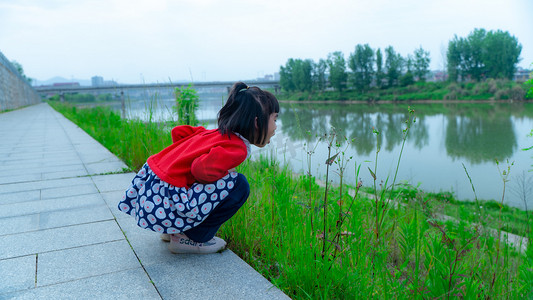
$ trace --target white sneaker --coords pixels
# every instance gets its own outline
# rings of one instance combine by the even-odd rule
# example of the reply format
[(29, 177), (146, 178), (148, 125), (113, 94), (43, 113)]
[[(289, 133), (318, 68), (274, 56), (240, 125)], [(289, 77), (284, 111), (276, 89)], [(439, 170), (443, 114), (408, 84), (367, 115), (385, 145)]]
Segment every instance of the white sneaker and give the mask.
[(204, 254), (215, 253), (225, 249), (226, 243), (223, 239), (216, 237), (207, 242), (201, 243), (196, 242), (190, 239), (184, 234), (171, 234), (170, 237), (170, 242), (168, 248), (172, 253), (181, 254), (185, 253)]
[(161, 234), (160, 238), (165, 242), (170, 242), (170, 234), (166, 234), (164, 233), (162, 234)]

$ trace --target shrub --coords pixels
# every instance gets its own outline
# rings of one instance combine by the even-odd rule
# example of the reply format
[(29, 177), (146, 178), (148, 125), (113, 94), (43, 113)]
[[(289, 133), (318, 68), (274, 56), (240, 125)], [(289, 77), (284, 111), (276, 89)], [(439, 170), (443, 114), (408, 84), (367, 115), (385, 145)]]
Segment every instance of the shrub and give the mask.
[(509, 95), (510, 93), (510, 97), (512, 100), (516, 100), (521, 101), (525, 99), (526, 93), (526, 92), (520, 85), (516, 84), (510, 89)]

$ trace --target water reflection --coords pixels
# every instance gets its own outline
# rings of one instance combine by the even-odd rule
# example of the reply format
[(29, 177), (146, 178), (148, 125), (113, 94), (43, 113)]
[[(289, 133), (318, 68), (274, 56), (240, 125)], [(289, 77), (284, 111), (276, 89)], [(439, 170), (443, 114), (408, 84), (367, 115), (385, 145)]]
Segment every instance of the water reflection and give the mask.
[[(293, 141), (303, 141), (307, 143), (314, 143), (318, 135), (326, 133), (333, 127), (339, 136), (356, 140), (351, 146), (360, 155), (368, 155), (376, 151), (376, 143), (379, 142), (380, 148), (391, 152), (402, 143), (406, 120), (410, 117), (406, 106), (394, 105), (371, 106), (359, 104), (355, 105), (345, 105), (339, 104), (321, 105), (283, 104), (280, 116), (283, 126), (283, 133)], [(451, 158), (465, 160), (470, 163), (475, 164), (492, 161), (496, 159), (502, 161), (512, 156), (517, 148), (517, 141), (510, 110), (496, 106), (484, 105), (470, 109), (457, 105), (448, 106), (442, 105), (440, 116), (444, 116), (445, 127), (441, 130), (447, 155)], [(430, 140), (428, 129), (430, 125), (426, 123), (426, 117), (440, 114), (421, 105), (416, 110), (416, 122), (412, 126), (406, 142), (413, 148), (419, 150), (427, 146)], [(373, 133), (373, 127), (381, 133), (377, 135)]]
[(453, 158), (463, 158), (473, 164), (477, 164), (495, 160), (502, 161), (511, 157), (517, 147), (517, 143), (512, 121), (510, 115), (495, 112), (490, 114), (482, 114), (474, 116), (448, 115), (447, 120), (446, 134), (445, 143), (448, 155)]

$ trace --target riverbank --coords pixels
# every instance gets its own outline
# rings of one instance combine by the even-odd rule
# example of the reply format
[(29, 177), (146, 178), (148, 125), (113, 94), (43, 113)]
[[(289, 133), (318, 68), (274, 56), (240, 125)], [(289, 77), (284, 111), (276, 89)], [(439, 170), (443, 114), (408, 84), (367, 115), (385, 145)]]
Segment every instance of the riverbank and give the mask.
[(389, 104), (494, 104), (517, 103), (533, 103), (533, 99), (528, 99), (519, 101), (513, 100), (426, 100), (410, 100), (396, 101), (384, 100), (376, 101), (372, 100), (368, 101), (358, 100), (284, 100), (283, 99), (279, 100), (280, 103), (295, 104), (354, 104), (358, 105)]
[(404, 87), (380, 88), (373, 88), (368, 90), (362, 91), (351, 89), (346, 89), (341, 92), (332, 90), (316, 91), (283, 92), (278, 98), (290, 101), (323, 101), (356, 102), (360, 101), (367, 102), (376, 102), (394, 103), (408, 101), (430, 101), (434, 103), (433, 101), (497, 101), (501, 100), (516, 101), (532, 100), (533, 95), (527, 95), (530, 85), (526, 83), (519, 83), (514, 81), (489, 79), (489, 80), (478, 82), (464, 82), (460, 83), (440, 82), (420, 82)]
[[(232, 249), (292, 298), (371, 298), (379, 295), (386, 298), (439, 297), (458, 295), (465, 297), (499, 297), (522, 298), (531, 295), (533, 259), (533, 247), (521, 253), (507, 244), (501, 235), (492, 235), (491, 227), (500, 232), (512, 221), (524, 220), (514, 214), (503, 205), (476, 204), (471, 208), (456, 206), (459, 223), (438, 221), (437, 215), (445, 206), (454, 204), (453, 195), (444, 193), (435, 194), (425, 193), (414, 187), (398, 185), (394, 190), (366, 187), (365, 190), (371, 197), (359, 193), (363, 188), (352, 187), (356, 194), (350, 195), (347, 184), (336, 187), (321, 187), (314, 178), (304, 175), (294, 176), (291, 170), (275, 160), (262, 157), (255, 161), (249, 161), (238, 168), (247, 176), (252, 192), (246, 205), (218, 233), (228, 241)], [(120, 157), (134, 170), (149, 154), (157, 152), (169, 142), (169, 135), (160, 125), (132, 120), (123, 120), (116, 113), (103, 109), (79, 109), (52, 103), (59, 110)], [(145, 152), (134, 152), (127, 150), (139, 144), (139, 136), (143, 136)], [(530, 220), (516, 226), (524, 234), (532, 225)], [(393, 201), (400, 201), (405, 205), (395, 206)], [(490, 208), (494, 214), (490, 219), (487, 212)]]

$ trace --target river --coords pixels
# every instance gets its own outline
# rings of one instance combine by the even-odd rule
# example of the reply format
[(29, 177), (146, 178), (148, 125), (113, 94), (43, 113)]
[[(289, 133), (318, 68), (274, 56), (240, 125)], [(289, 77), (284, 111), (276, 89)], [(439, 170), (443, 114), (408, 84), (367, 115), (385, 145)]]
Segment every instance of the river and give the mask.
[[(416, 122), (412, 124), (405, 143), (400, 162), (397, 181), (419, 186), (426, 191), (451, 191), (459, 199), (474, 200), (474, 193), (465, 169), (471, 177), (478, 199), (494, 199), (512, 206), (533, 209), (533, 172), (529, 172), (533, 167), (533, 151), (522, 151), (533, 144), (533, 137), (527, 137), (533, 127), (533, 103), (450, 103), (428, 104), (419, 103), (403, 104), (313, 104), (281, 103), (281, 111), (278, 120), (278, 129), (269, 146), (261, 149), (253, 146), (254, 155), (275, 155), (279, 161), (289, 163), (295, 172), (306, 172), (308, 168), (308, 150), (318, 144), (311, 158), (311, 172), (319, 178), (324, 179), (328, 154), (327, 143), (318, 139), (334, 129), (338, 138), (353, 140), (349, 145), (343, 144), (339, 150), (345, 150), (346, 157), (352, 157), (346, 168), (344, 182), (355, 184), (355, 164), (361, 165), (360, 179), (367, 187), (374, 183), (368, 167), (374, 170), (378, 140), (380, 149), (377, 158), (377, 174), (378, 184), (388, 178), (392, 182), (402, 145), (405, 122), (409, 117), (408, 105), (415, 110)], [(146, 102), (133, 100), (127, 104), (127, 116), (147, 119), (151, 116), (152, 120), (167, 120), (175, 118), (172, 113), (173, 99)], [(214, 94), (202, 94), (197, 116), (207, 128), (215, 128), (217, 114), (226, 95)], [(338, 182), (339, 176), (332, 171), (330, 179)], [(509, 180), (506, 184), (505, 195), (503, 191), (505, 178)], [(502, 178), (503, 172), (507, 173), (510, 163), (510, 173)], [(331, 168), (334, 172), (338, 166), (334, 164)]]

